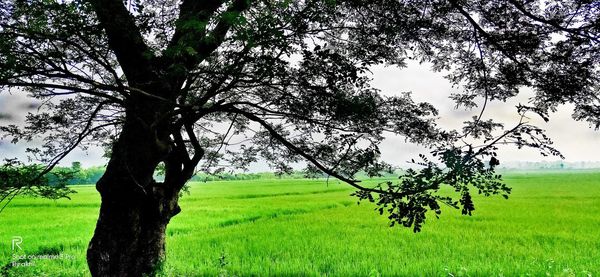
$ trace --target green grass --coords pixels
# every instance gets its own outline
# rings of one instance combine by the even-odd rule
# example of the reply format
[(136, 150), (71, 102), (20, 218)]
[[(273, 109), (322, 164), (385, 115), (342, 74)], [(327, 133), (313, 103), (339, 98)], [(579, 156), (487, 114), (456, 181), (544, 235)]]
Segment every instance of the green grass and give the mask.
[[(183, 212), (172, 220), (167, 232), (167, 260), (162, 271), (165, 276), (466, 276), (600, 276), (600, 172), (511, 173), (505, 179), (514, 188), (510, 199), (475, 197), (476, 213), (470, 217), (448, 208), (439, 219), (429, 218), (421, 233), (413, 234), (411, 230), (399, 227), (389, 228), (385, 217), (378, 215), (368, 203), (357, 205), (347, 185), (316, 180), (263, 180), (198, 183), (191, 185), (191, 195), (185, 195), (181, 201)], [(85, 250), (93, 231), (99, 205), (99, 197), (92, 186), (79, 186), (72, 200), (15, 199), (0, 216), (0, 275), (29, 276), (86, 276)], [(23, 250), (17, 253), (36, 254), (70, 254), (74, 259), (48, 260), (34, 260), (34, 266), (10, 268), (12, 236), (21, 236)]]

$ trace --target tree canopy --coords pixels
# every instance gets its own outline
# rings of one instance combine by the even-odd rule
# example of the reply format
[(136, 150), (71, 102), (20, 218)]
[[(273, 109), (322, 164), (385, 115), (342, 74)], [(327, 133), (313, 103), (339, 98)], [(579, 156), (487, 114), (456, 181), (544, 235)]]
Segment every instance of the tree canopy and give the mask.
[[(288, 163), (306, 159), (312, 167), (348, 182), (369, 193), (352, 178), (361, 169), (374, 175), (388, 167), (378, 159), (380, 154), (377, 146), (387, 132), (406, 136), (409, 141), (435, 146), (446, 165), (490, 154), (493, 147), (480, 151), (467, 150), (471, 144), (457, 145), (462, 134), (439, 130), (434, 122), (437, 111), (428, 103), (414, 103), (408, 93), (386, 98), (370, 85), (369, 67), (381, 63), (403, 67), (408, 59), (434, 63), (433, 69), (449, 71), (448, 79), (464, 88), (464, 93), (453, 96), (458, 104), (473, 108), (478, 95), (490, 100), (512, 98), (523, 85), (536, 90), (531, 107), (521, 107), (545, 115), (559, 104), (570, 102), (576, 105), (574, 117), (599, 126), (598, 93), (598, 3), (591, 1), (562, 1), (558, 3), (507, 1), (377, 1), (239, 1), (129, 1), (127, 5), (117, 1), (25, 1), (3, 2), (0, 17), (1, 86), (6, 90), (21, 90), (44, 102), (38, 113), (28, 114), (26, 128), (14, 125), (1, 128), (14, 142), (44, 137), (44, 146), (27, 151), (52, 166), (74, 148), (100, 143), (109, 150), (122, 128), (128, 112), (134, 115), (158, 107), (147, 127), (170, 134), (173, 153), (178, 153), (180, 167), (169, 174), (190, 177), (199, 161), (201, 171), (219, 170), (222, 163), (241, 169), (261, 156), (282, 173), (291, 170)], [(547, 138), (535, 136), (541, 129), (523, 124), (500, 140), (544, 148)], [(466, 125), (463, 134), (493, 142), (491, 131), (501, 125), (477, 117)], [(429, 172), (419, 177), (429, 184), (437, 173)], [(476, 163), (461, 167), (482, 169), (487, 165)], [(387, 186), (402, 191), (412, 191), (405, 187)], [(520, 136), (524, 133), (532, 135), (527, 141)]]

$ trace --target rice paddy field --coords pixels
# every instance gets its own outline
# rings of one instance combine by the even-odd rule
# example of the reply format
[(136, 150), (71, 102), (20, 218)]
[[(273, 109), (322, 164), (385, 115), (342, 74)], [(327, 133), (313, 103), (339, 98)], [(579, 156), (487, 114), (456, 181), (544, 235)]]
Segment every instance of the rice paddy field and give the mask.
[[(584, 171), (509, 173), (504, 178), (514, 189), (508, 201), (498, 197), (475, 197), (476, 209), (474, 216), (462, 216), (459, 211), (446, 208), (439, 219), (431, 216), (419, 234), (402, 227), (388, 227), (387, 219), (374, 211), (374, 205), (365, 202), (358, 206), (349, 186), (335, 181), (295, 179), (236, 181), (220, 181), (191, 184), (190, 193), (181, 199), (182, 213), (172, 219), (167, 236), (167, 259), (161, 270), (162, 276), (600, 276), (600, 172)], [(0, 276), (88, 276), (85, 255), (87, 244), (92, 235), (99, 207), (99, 197), (93, 186), (78, 186), (71, 200), (16, 199), (0, 215)], [(12, 250), (13, 239), (21, 237), (20, 249)], [(15, 259), (25, 264), (18, 266), (12, 264)]]

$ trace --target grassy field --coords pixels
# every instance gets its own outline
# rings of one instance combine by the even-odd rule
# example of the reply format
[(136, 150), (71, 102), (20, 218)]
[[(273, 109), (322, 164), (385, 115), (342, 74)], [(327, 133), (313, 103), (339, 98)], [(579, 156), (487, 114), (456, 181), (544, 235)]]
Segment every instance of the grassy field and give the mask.
[[(183, 212), (172, 220), (168, 230), (167, 248), (168, 257), (162, 271), (165, 276), (550, 276), (600, 276), (600, 172), (512, 173), (505, 177), (514, 190), (510, 199), (475, 197), (476, 209), (474, 216), (461, 216), (458, 211), (446, 209), (439, 220), (431, 217), (421, 233), (413, 234), (408, 228), (389, 228), (385, 217), (378, 215), (370, 204), (357, 205), (347, 185), (316, 180), (265, 180), (195, 183), (181, 201)], [(99, 207), (99, 198), (93, 186), (79, 186), (72, 200), (15, 199), (0, 216), (0, 276), (87, 276), (85, 251), (93, 230)], [(39, 255), (27, 266), (11, 267), (14, 252), (21, 255)], [(13, 252), (10, 245), (14, 235), (22, 237), (21, 250)], [(43, 254), (63, 255), (57, 259), (43, 258)]]

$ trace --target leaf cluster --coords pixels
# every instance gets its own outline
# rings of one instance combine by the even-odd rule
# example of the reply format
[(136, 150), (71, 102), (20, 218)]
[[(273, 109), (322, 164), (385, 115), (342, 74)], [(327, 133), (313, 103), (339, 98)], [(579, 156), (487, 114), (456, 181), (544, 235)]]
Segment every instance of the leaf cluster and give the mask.
[(15, 160), (6, 160), (0, 167), (0, 206), (1, 204), (0, 212), (4, 209), (9, 202), (17, 195), (21, 194), (26, 196), (41, 197), (51, 199), (56, 199), (65, 198), (70, 199), (68, 195), (76, 192), (68, 187), (68, 182), (74, 175), (75, 171), (56, 171), (46, 172), (46, 167), (42, 165), (36, 164), (25, 165)]

